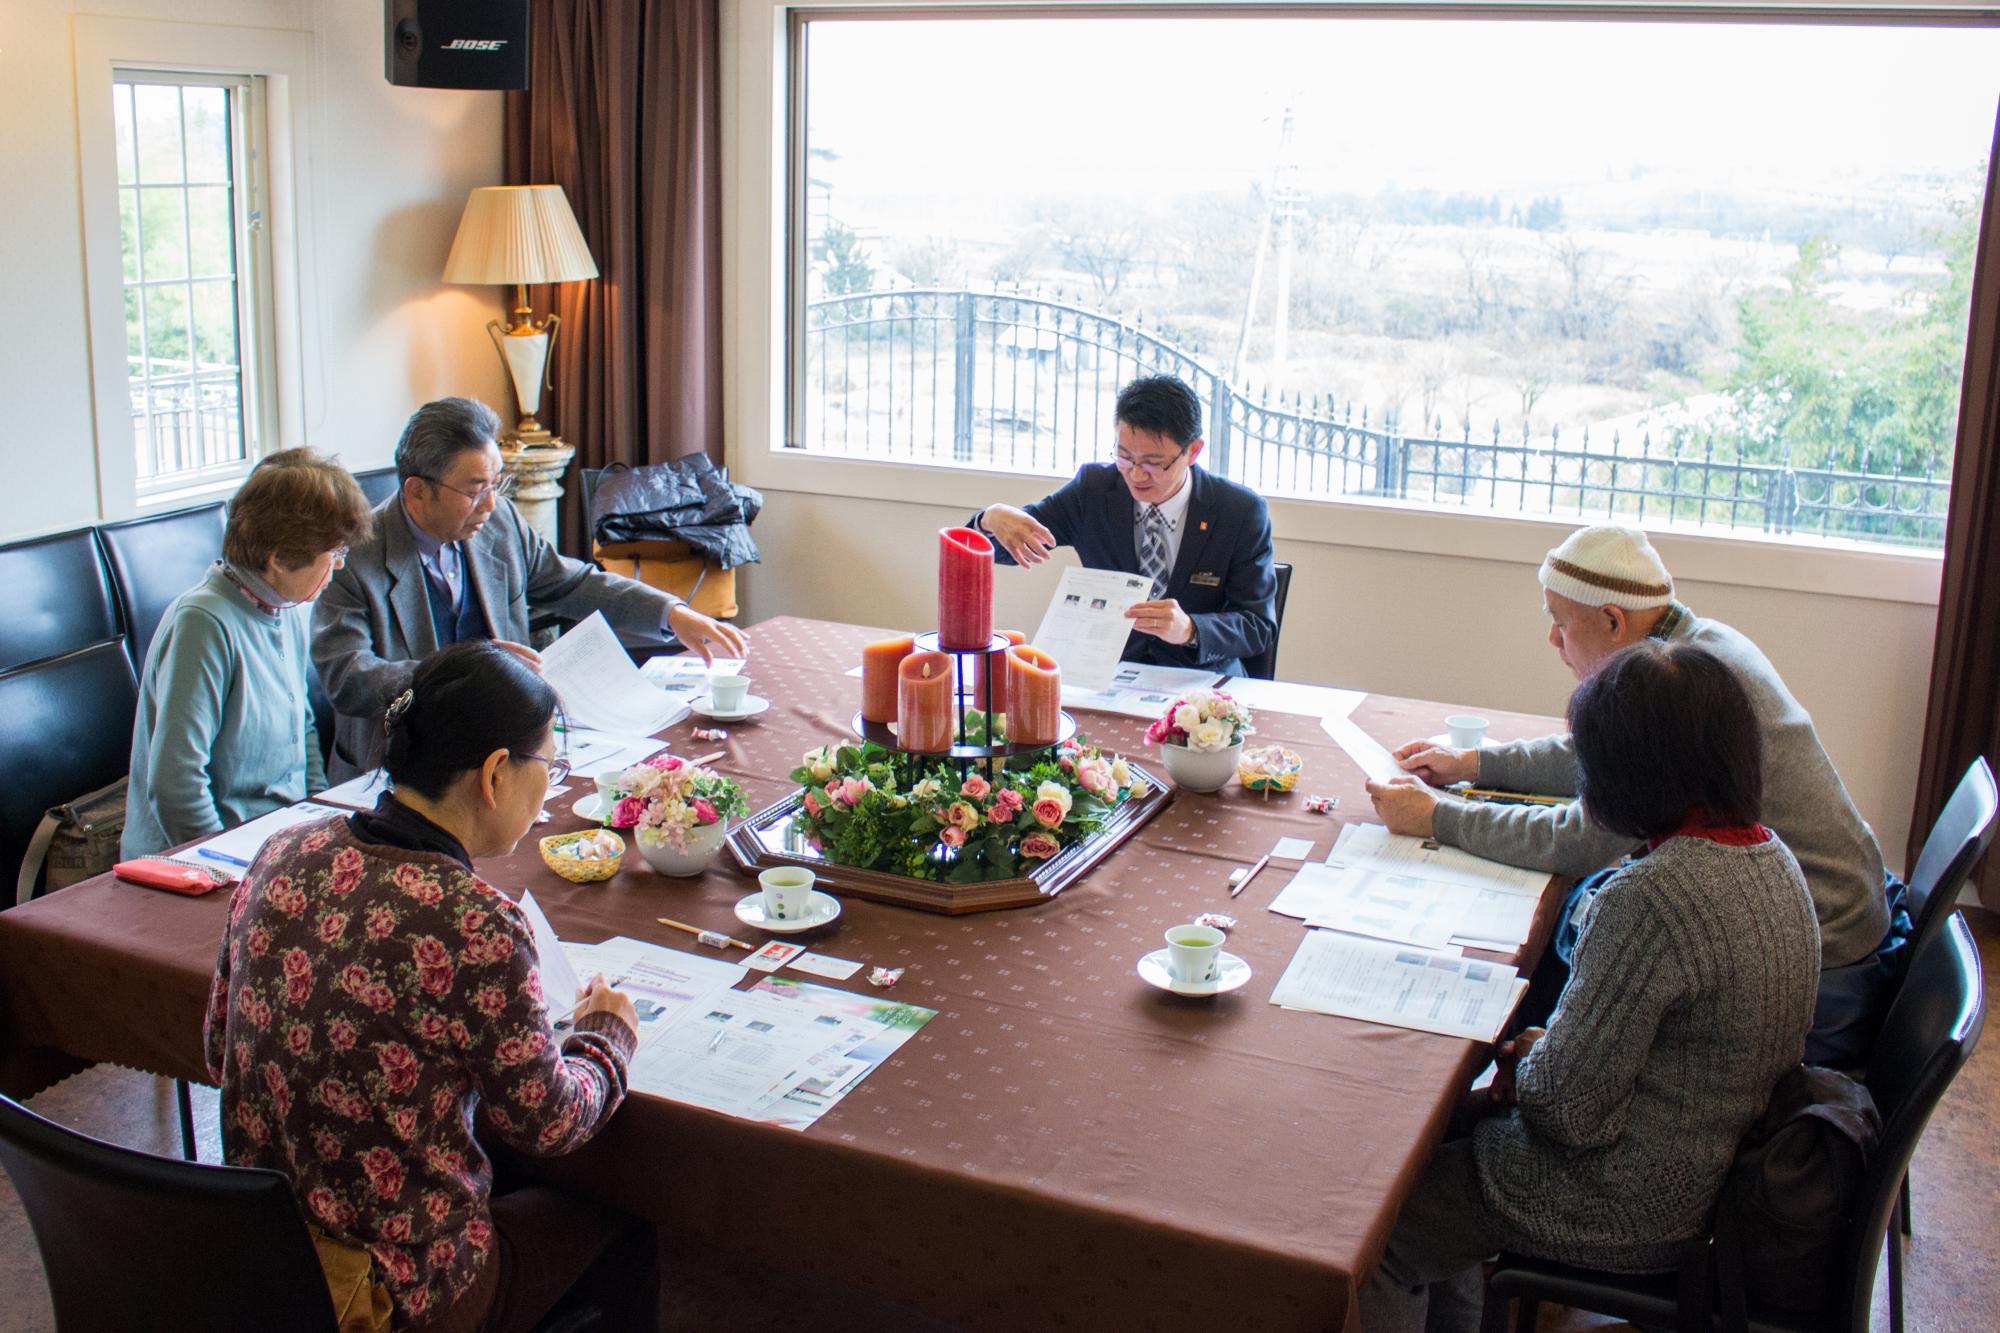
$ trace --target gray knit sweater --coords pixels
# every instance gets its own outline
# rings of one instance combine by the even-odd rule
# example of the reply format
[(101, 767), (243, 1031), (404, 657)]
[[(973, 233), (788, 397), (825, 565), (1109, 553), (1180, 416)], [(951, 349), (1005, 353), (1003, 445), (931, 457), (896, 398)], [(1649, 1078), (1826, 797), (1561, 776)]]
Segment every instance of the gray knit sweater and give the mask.
[(1575, 953), (1571, 978), (1544, 1036), (1517, 1067), (1518, 1110), (1477, 1125), (1474, 1153), (1486, 1204), (1515, 1235), (1508, 1248), (1613, 1271), (1653, 1271), (1673, 1266), (1679, 1246), (1700, 1232), (1743, 1134), (1765, 1107), (1778, 1078), (1799, 1061), (1815, 1006), (1819, 961), (1812, 904), (1794, 856), (1777, 839), (1742, 848), (1680, 835), (1620, 872), (1597, 894)]
[[(1888, 928), (1881, 852), (1819, 741), (1810, 715), (1789, 692), (1770, 661), (1746, 637), (1721, 622), (1684, 614), (1668, 639), (1701, 645), (1731, 667), (1748, 693), (1762, 731), (1764, 791), (1762, 818), (1792, 849), (1810, 888), (1819, 924), (1823, 965), (1836, 968), (1864, 958), (1879, 945)], [(1557, 807), (1480, 804), (1441, 800), (1434, 814), (1434, 835), (1441, 841), (1508, 864), (1578, 877), (1605, 868), (1633, 849), (1628, 839), (1589, 826), (1576, 802)], [(1480, 756), (1479, 784), (1505, 790), (1574, 797), (1579, 788), (1579, 774), (1572, 739), (1566, 734), (1486, 748)]]

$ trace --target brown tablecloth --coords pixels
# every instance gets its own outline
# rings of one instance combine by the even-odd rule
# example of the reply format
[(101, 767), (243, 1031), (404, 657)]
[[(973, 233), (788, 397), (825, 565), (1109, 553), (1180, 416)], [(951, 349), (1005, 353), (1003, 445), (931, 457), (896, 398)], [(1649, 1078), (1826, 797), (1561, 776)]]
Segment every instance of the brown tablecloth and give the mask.
[[(1216, 797), (1184, 794), (1095, 872), (1041, 907), (950, 918), (849, 899), (837, 925), (807, 939), (817, 952), (908, 970), (894, 995), (940, 1014), (809, 1131), (781, 1131), (637, 1094), (586, 1150), (539, 1168), (553, 1181), (781, 1266), (876, 1290), (973, 1327), (1312, 1329), (1350, 1324), (1356, 1278), (1372, 1270), (1399, 1207), (1485, 1050), (1465, 1041), (1276, 1008), (1268, 1000), (1302, 933), (1298, 922), (1263, 910), (1289, 876), (1274, 864), (1232, 906), (1224, 876), (1286, 835), (1310, 839), (1323, 857), (1340, 820), (1303, 812), (1306, 793), (1339, 796), (1341, 816), (1369, 815), (1361, 775), (1311, 718), (1263, 711), (1257, 736), (1291, 745), (1306, 762), (1298, 793), (1266, 800), (1232, 785)], [(199, 1032), (227, 895), (188, 899), (101, 878), (0, 914), (0, 1088), (22, 1096), (87, 1060), (203, 1081)], [(787, 773), (806, 749), (843, 736), (860, 684), (844, 675), (875, 630), (788, 617), (755, 627), (750, 671), (772, 710), (713, 746), (689, 739), (693, 718), (664, 734), (680, 754), (727, 749), (717, 766), (745, 782), (755, 809), (789, 791)], [(502, 888), (532, 887), (562, 937), (589, 942), (619, 934), (698, 951), (691, 938), (654, 923), (661, 914), (761, 940), (733, 917), (732, 904), (756, 886), (723, 859), (701, 880), (656, 877), (634, 853), (606, 885), (570, 886), (541, 865), (532, 834), (512, 856), (480, 866)], [(1241, 920), (1228, 945), (1255, 968), (1250, 984), (1232, 995), (1191, 1001), (1149, 988), (1133, 970), (1166, 928), (1205, 910), (1232, 910)], [(1387, 745), (1441, 730), (1445, 706), (1371, 695), (1353, 716)], [(1141, 721), (1090, 713), (1078, 719), (1093, 741), (1144, 758)], [(1494, 715), (1492, 734), (1502, 739), (1550, 731), (1550, 719)], [(1546, 894), (1528, 960), (1540, 954), (1559, 894)], [(567, 808), (587, 787), (579, 780), (544, 833), (580, 826)]]

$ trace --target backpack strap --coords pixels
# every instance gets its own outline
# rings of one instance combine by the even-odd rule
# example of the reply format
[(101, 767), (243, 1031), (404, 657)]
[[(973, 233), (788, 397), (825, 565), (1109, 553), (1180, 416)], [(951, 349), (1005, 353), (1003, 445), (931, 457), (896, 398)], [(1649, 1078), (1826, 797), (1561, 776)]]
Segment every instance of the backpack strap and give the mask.
[(31, 900), (51, 843), (60, 825), (59, 810), (45, 813), (30, 839), (22, 860), (17, 881), (17, 905), (26, 903)]

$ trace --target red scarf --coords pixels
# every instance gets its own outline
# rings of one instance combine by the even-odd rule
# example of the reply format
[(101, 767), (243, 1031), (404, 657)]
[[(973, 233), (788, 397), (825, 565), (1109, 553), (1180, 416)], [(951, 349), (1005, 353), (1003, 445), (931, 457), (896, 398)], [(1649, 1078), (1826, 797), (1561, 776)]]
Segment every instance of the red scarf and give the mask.
[(1770, 829), (1760, 824), (1742, 825), (1720, 825), (1711, 822), (1708, 813), (1699, 806), (1689, 810), (1681, 825), (1671, 832), (1648, 840), (1648, 851), (1655, 850), (1671, 838), (1682, 836), (1702, 838), (1724, 846), (1754, 846), (1772, 840), (1775, 836)]

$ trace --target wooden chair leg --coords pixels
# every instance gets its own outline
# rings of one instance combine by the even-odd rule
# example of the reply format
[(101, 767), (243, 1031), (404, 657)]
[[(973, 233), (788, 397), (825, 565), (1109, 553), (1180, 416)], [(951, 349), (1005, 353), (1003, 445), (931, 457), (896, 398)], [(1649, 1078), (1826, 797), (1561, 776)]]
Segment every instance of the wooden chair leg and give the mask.
[(177, 1099), (182, 1152), (184, 1160), (199, 1161), (197, 1149), (189, 1084), (185, 1080), (175, 1079), (175, 1086)]

